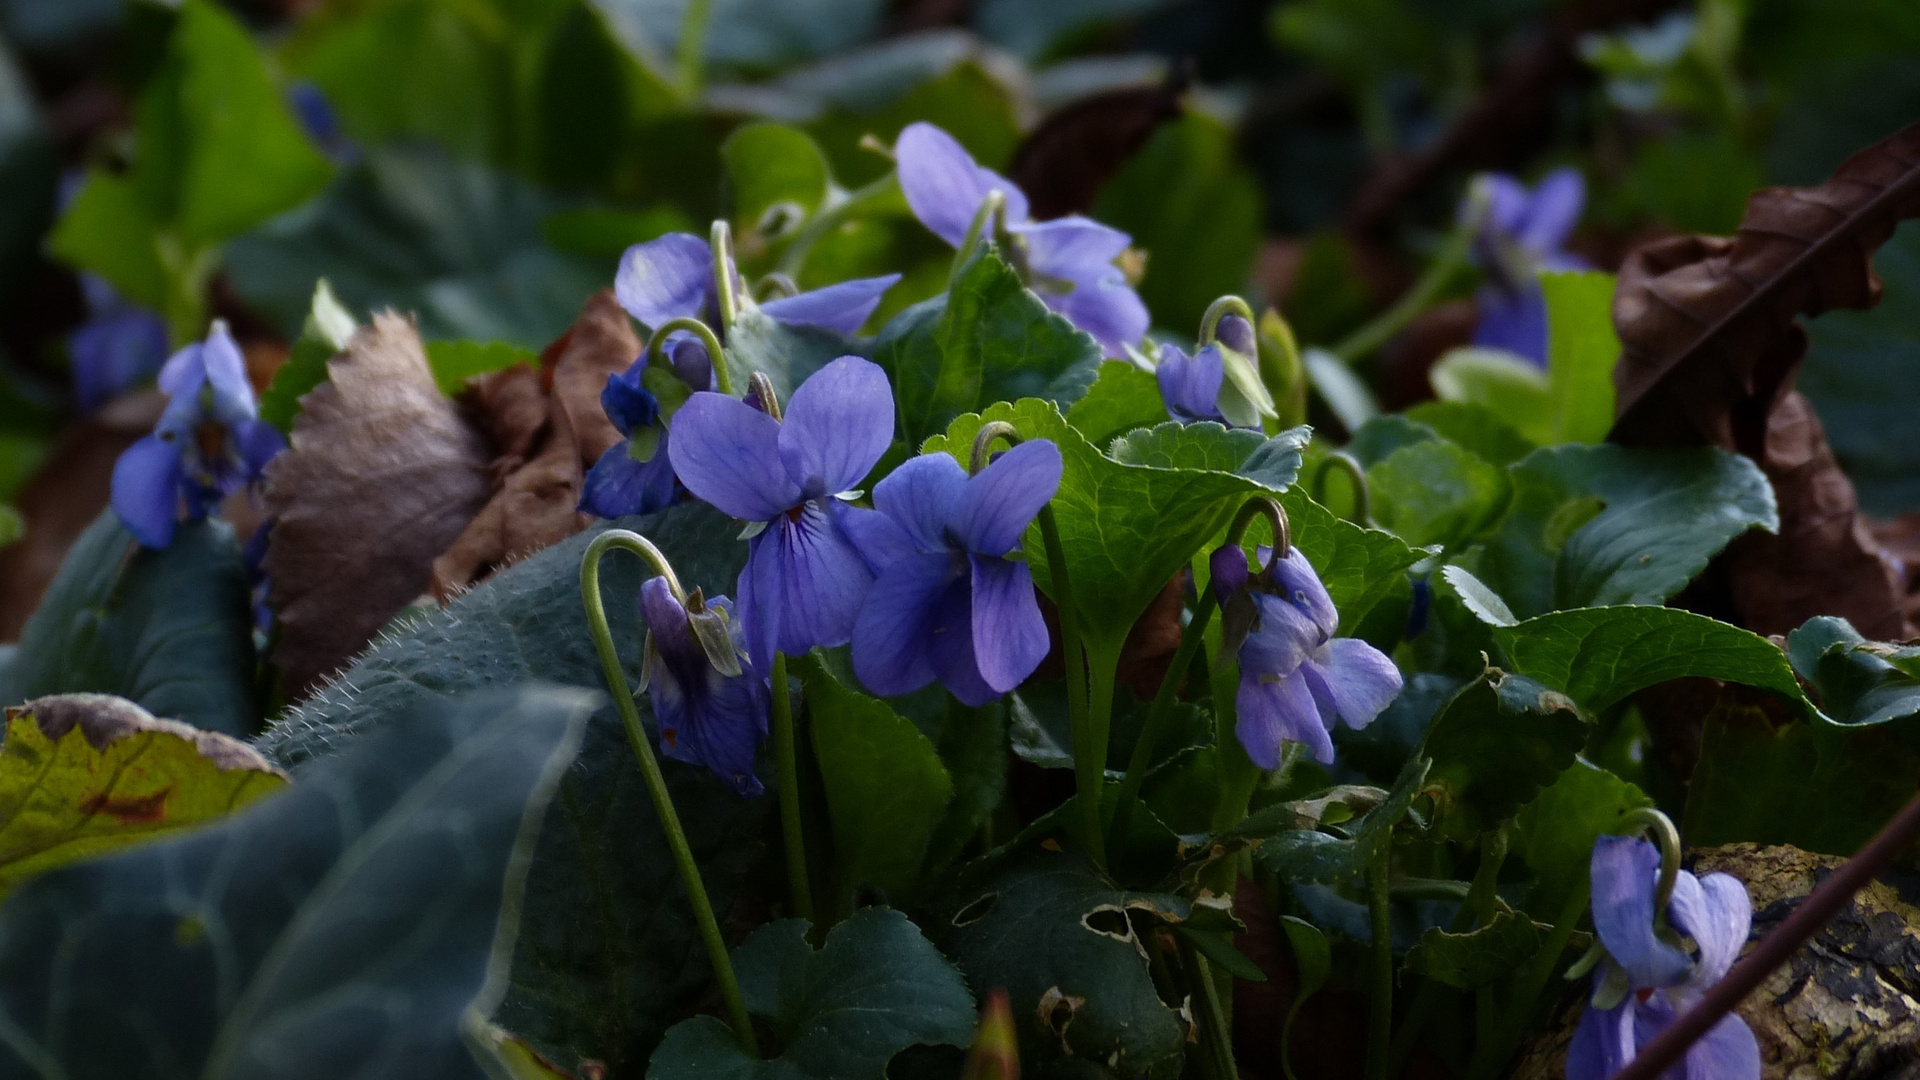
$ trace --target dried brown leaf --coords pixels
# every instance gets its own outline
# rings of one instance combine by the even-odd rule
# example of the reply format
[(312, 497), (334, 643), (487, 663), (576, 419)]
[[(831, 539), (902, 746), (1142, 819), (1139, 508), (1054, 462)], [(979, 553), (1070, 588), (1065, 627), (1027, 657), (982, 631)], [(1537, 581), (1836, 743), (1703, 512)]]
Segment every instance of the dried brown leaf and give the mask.
[(1714, 445), (1744, 453), (1760, 465), (1774, 485), (1782, 522), (1778, 536), (1743, 536), (1724, 558), (1737, 617), (1756, 633), (1784, 633), (1815, 614), (1843, 615), (1868, 637), (1906, 637), (1902, 586), (1860, 521), (1853, 487), (1834, 459), (1815, 415), (1791, 384), (1808, 342), (1798, 317), (1877, 304), (1881, 290), (1870, 260), (1900, 220), (1920, 215), (1920, 123), (1851, 157), (1826, 184), (1806, 189), (1772, 188), (1755, 192), (1735, 238), (1677, 236), (1635, 249), (1622, 267), (1613, 311), (1624, 352), (1615, 373), (1620, 414), (1610, 439), (1626, 445)]
[(409, 320), (386, 312), (356, 333), (346, 349), (328, 362), (328, 380), (306, 395), (287, 450), (268, 467), (267, 506), (275, 522), (265, 561), (281, 629), (274, 656), (292, 696), (302, 696), (356, 655), (400, 610), (427, 590), (431, 562), (486, 503), (490, 487), (485, 470), (491, 455), (486, 439), (437, 388), (416, 330)]
[(445, 600), (500, 566), (558, 542), (584, 529), (592, 519), (577, 510), (586, 472), (604, 451), (623, 438), (605, 415), (598, 400), (609, 376), (625, 371), (642, 348), (629, 319), (609, 289), (590, 297), (575, 325), (543, 353), (544, 417), (535, 427), (530, 394), (535, 385), (525, 367), (496, 374), (478, 387), (474, 399), (504, 451), (490, 471), (498, 478), (491, 500), (433, 563), (432, 588), (435, 595)]

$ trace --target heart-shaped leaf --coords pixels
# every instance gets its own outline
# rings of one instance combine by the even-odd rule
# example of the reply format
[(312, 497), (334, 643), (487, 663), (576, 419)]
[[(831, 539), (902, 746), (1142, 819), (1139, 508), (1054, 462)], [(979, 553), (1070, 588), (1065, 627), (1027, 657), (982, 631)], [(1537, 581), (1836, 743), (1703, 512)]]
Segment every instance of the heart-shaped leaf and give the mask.
[(1526, 677), (1491, 669), (1457, 693), (1431, 722), (1420, 752), (1432, 760), (1424, 791), (1434, 797), (1441, 824), (1452, 837), (1466, 839), (1497, 827), (1567, 768), (1585, 743), (1589, 725), (1568, 697)]

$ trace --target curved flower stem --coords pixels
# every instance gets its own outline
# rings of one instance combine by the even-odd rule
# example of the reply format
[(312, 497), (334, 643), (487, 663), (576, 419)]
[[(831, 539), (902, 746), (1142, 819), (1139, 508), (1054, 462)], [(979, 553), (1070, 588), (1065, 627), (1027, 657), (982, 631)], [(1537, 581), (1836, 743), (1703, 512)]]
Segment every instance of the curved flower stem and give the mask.
[(1368, 1080), (1387, 1080), (1390, 1074), (1394, 971), (1391, 934), (1391, 843), (1381, 842), (1368, 869), (1367, 885), (1370, 922), (1370, 959), (1369, 1030), (1365, 1074)]
[(730, 227), (726, 219), (716, 219), (710, 227), (710, 248), (716, 287), (716, 299), (722, 331), (730, 331), (739, 314), (740, 304), (735, 289), (734, 263)]
[(1326, 478), (1335, 467), (1347, 475), (1354, 492), (1353, 520), (1364, 527), (1373, 527), (1370, 511), (1370, 494), (1365, 469), (1356, 458), (1344, 451), (1330, 451), (1316, 466), (1311, 494), (1315, 501), (1325, 505)]
[(1003, 192), (996, 189), (988, 192), (975, 212), (964, 237), (956, 252), (949, 275), (949, 288), (957, 280), (983, 237), (991, 235), (994, 218), (1004, 211), (1005, 197)]
[(1405, 294), (1389, 308), (1333, 346), (1330, 351), (1340, 361), (1350, 364), (1385, 344), (1434, 303), (1458, 270), (1465, 264), (1478, 223), (1478, 213), (1464, 214), (1423, 274)]
[(899, 192), (897, 173), (890, 171), (880, 178), (849, 193), (832, 205), (818, 211), (799, 230), (783, 252), (778, 265), (779, 271), (797, 279), (810, 252), (820, 239), (856, 215), (880, 204)]
[(683, 15), (675, 51), (675, 82), (683, 100), (690, 102), (698, 97), (703, 79), (704, 45), (712, 8), (712, 0), (690, 0)]
[(667, 321), (655, 329), (647, 345), (646, 357), (649, 367), (662, 357), (666, 339), (674, 332), (687, 331), (700, 338), (710, 356), (716, 388), (722, 393), (731, 396), (733, 392), (728, 364), (718, 337), (713, 330), (700, 320), (692, 317), (679, 317)]
[(1665, 927), (1667, 912), (1677, 881), (1682, 856), (1681, 841), (1677, 828), (1668, 816), (1654, 807), (1639, 807), (1626, 813), (1621, 820), (1620, 829), (1623, 834), (1649, 833), (1660, 850), (1661, 862), (1655, 896), (1655, 927)]
[(1197, 342), (1198, 346), (1202, 347), (1215, 341), (1217, 337), (1218, 323), (1228, 314), (1240, 315), (1251, 327), (1257, 322), (1250, 306), (1241, 296), (1229, 294), (1216, 299), (1206, 310), (1201, 321)]
[(790, 901), (797, 916), (812, 923), (815, 917), (805, 845), (798, 776), (795, 736), (785, 654), (776, 652), (773, 657), (771, 682), (772, 700), (772, 742), (778, 772), (779, 802)]
[[(1089, 726), (1087, 654), (1082, 642), (1064, 550), (1050, 503), (1041, 510), (1036, 519), (1042, 534), (1060, 630), (1075, 762), (1076, 796), (1082, 807), (1084, 842), (1097, 865), (1104, 869), (1106, 862), (1100, 798), (1104, 781), (1106, 737), (1100, 734), (1097, 757), (1093, 750), (1094, 732)], [(977, 433), (969, 455), (969, 474), (978, 474), (986, 465), (993, 442), (1003, 439), (1013, 446), (1023, 441), (1015, 426), (1005, 420), (985, 422)], [(1110, 710), (1112, 693), (1109, 685), (1107, 695)]]
[(1540, 995), (1550, 981), (1559, 959), (1588, 905), (1590, 883), (1583, 880), (1566, 901), (1543, 944), (1516, 982), (1506, 1009), (1494, 1029), (1493, 1037), (1476, 1046), (1466, 1073), (1466, 1080), (1495, 1080), (1525, 1035)]
[(580, 572), (582, 599), (589, 629), (610, 690), (672, 853), (737, 1038), (750, 1054), (758, 1055), (757, 1041), (720, 929), (668, 788), (643, 726), (607, 621), (599, 581), (599, 564), (605, 553), (616, 548), (637, 554), (666, 580), (675, 598), (684, 602), (685, 593), (663, 554), (643, 536), (627, 530), (610, 530), (595, 538), (584, 554)]

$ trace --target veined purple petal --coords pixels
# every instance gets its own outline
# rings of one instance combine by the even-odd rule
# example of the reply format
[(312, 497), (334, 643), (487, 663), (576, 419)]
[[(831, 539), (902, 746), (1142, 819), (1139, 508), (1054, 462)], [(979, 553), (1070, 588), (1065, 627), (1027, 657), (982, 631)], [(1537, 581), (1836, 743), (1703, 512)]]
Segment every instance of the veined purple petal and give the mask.
[(1028, 440), (999, 455), (974, 477), (968, 478), (953, 507), (952, 528), (958, 539), (975, 553), (999, 558), (1018, 546), (1025, 531), (1058, 490), (1063, 468), (1061, 452), (1049, 439)]
[[(708, 768), (742, 795), (756, 795), (764, 789), (754, 773), (755, 757), (767, 730), (766, 694), (761, 679), (754, 675), (725, 676), (714, 668), (692, 631), (686, 612), (662, 578), (654, 577), (642, 584), (639, 601), (653, 647), (649, 660), (648, 689), (665, 756)], [(728, 611), (727, 599), (717, 596), (711, 606)], [(731, 625), (731, 635), (738, 644), (738, 624)]]
[(1477, 347), (1501, 349), (1518, 354), (1543, 369), (1547, 362), (1548, 342), (1548, 314), (1544, 293), (1537, 282), (1528, 282), (1516, 293), (1491, 286), (1483, 287), (1476, 292), (1477, 319), (1472, 340)]
[(642, 375), (647, 363), (644, 359), (637, 360), (623, 373), (609, 376), (600, 396), (600, 401), (603, 411), (621, 434), (631, 436), (635, 430), (654, 425), (659, 419), (659, 403), (656, 397), (642, 385)]
[(759, 305), (765, 313), (784, 324), (821, 327), (845, 335), (855, 334), (878, 307), (885, 292), (901, 279), (900, 273), (850, 280), (819, 289), (769, 301)]
[(1699, 879), (1684, 871), (1678, 876), (1669, 909), (1669, 916), (1674, 926), (1698, 943), (1699, 951), (1694, 967), (1687, 977), (1685, 988), (1692, 993), (1702, 992), (1725, 975), (1746, 943), (1751, 927), (1751, 901), (1744, 884), (1730, 875), (1718, 872)]
[(856, 507), (847, 507), (837, 515), (841, 528), (876, 577), (898, 560), (923, 553), (909, 533), (885, 513)]
[(1065, 293), (1043, 291), (1038, 293), (1047, 306), (1063, 315), (1078, 328), (1085, 331), (1101, 344), (1105, 355), (1110, 358), (1125, 357), (1125, 347), (1140, 342), (1150, 325), (1150, 316), (1143, 302), (1116, 268), (1109, 273), (1075, 281), (1072, 291)]
[(1220, 344), (1246, 357), (1257, 358), (1257, 342), (1253, 325), (1245, 318), (1236, 314), (1227, 314), (1220, 319), (1216, 328), (1216, 337)]
[(875, 580), (859, 612), (852, 638), (852, 657), (855, 673), (868, 691), (880, 696), (895, 696), (921, 689), (937, 676), (931, 661), (933, 622), (937, 602), (965, 573), (964, 560), (955, 555), (914, 553), (890, 564)]
[(178, 398), (184, 394), (196, 392), (208, 377), (203, 357), (204, 344), (197, 342), (186, 345), (169, 357), (161, 369), (157, 379), (158, 388), (168, 396)]
[(1037, 274), (1077, 281), (1097, 279), (1113, 268), (1113, 261), (1124, 252), (1130, 243), (1128, 234), (1077, 214), (1047, 221), (1022, 225), (1012, 231), (1026, 243), (1029, 267)]
[(678, 317), (702, 317), (715, 294), (711, 249), (705, 240), (688, 233), (670, 233), (628, 248), (620, 260), (615, 282), (616, 296), (623, 308), (650, 331)]
[(1684, 1058), (1686, 1080), (1759, 1080), (1762, 1065), (1759, 1048), (1751, 1030), (1736, 1012), (1722, 1018), (1689, 1048)]
[(1322, 647), (1318, 656), (1310, 656), (1301, 666), (1311, 685), (1317, 682), (1329, 698), (1340, 721), (1351, 729), (1363, 728), (1380, 714), (1398, 696), (1403, 684), (1402, 676), (1393, 661), (1373, 646), (1359, 639), (1333, 638)]
[(1209, 572), (1212, 586), (1218, 599), (1222, 600), (1245, 586), (1249, 579), (1251, 569), (1244, 549), (1236, 543), (1216, 549), (1209, 557)]
[(1203, 348), (1197, 356), (1190, 356), (1177, 346), (1163, 344), (1158, 353), (1156, 376), (1169, 417), (1186, 422), (1222, 419), (1218, 406), (1218, 397), (1224, 378), (1223, 361), (1217, 350)]
[(1596, 929), (1610, 956), (1626, 971), (1636, 989), (1667, 987), (1678, 983), (1686, 974), (1690, 963), (1686, 955), (1654, 936), (1654, 902), (1660, 859), (1658, 850), (1646, 841), (1630, 837), (1601, 836), (1596, 842), (1591, 861), (1592, 913)]
[(930, 659), (940, 683), (957, 699), (970, 707), (979, 707), (998, 699), (1001, 695), (982, 678), (978, 665), (973, 619), (973, 602), (971, 575), (964, 573), (965, 562), (961, 562), (963, 573), (935, 602), (931, 621)]
[(1635, 1056), (1634, 1021), (1629, 1005), (1624, 1002), (1610, 1009), (1598, 1009), (1589, 1005), (1583, 1012), (1570, 1044), (1566, 1065), (1566, 1080), (1609, 1080)]
[(1271, 563), (1272, 575), (1281, 596), (1311, 621), (1320, 631), (1323, 637), (1329, 637), (1338, 630), (1339, 617), (1329, 595), (1310, 562), (1296, 547), (1290, 548), (1287, 558), (1272, 563), (1272, 550), (1261, 545), (1256, 551), (1263, 564)]
[(1045, 621), (1036, 599), (1030, 568), (1024, 563), (974, 554), (969, 556), (971, 567), (971, 627), (975, 666), (982, 681), (998, 696), (1015, 688), (1031, 676), (1048, 654), (1050, 643)]
[(704, 342), (690, 334), (678, 334), (666, 350), (671, 370), (684, 383), (695, 392), (713, 389), (712, 363)]
[(989, 192), (997, 189), (1003, 193), (1008, 224), (1026, 223), (1030, 211), (1024, 194), (1011, 181), (977, 164), (966, 150), (946, 132), (926, 122), (915, 122), (902, 130), (894, 147), (899, 182), (910, 209), (925, 226), (955, 248), (961, 244), (980, 205)]
[(1279, 597), (1257, 590), (1251, 593), (1257, 614), (1256, 624), (1241, 647), (1237, 659), (1246, 675), (1290, 676), (1326, 640), (1317, 627), (1294, 605)]
[(809, 377), (791, 396), (784, 421), (778, 427), (779, 456), (787, 472), (807, 498), (835, 495), (859, 484), (892, 442), (895, 424), (893, 396), (883, 369), (860, 357), (846, 356), (831, 362)]
[(584, 480), (579, 510), (608, 520), (629, 515), (651, 513), (669, 505), (673, 502), (675, 478), (667, 444), (669, 434), (663, 433), (653, 458), (645, 463), (632, 458), (624, 441), (608, 448), (589, 471)]
[(1577, 225), (1585, 205), (1585, 183), (1579, 170), (1569, 166), (1554, 170), (1540, 180), (1528, 199), (1522, 218), (1511, 230), (1522, 245), (1538, 255), (1559, 251)]
[(783, 515), (759, 537), (749, 561), (757, 564), (753, 583), (756, 602), (777, 619), (773, 644), (779, 651), (796, 656), (816, 646), (831, 647), (849, 642), (874, 575), (835, 520), (836, 507), (816, 501), (805, 504), (798, 515)]
[(802, 502), (800, 487), (789, 476), (780, 452), (781, 423), (737, 400), (712, 391), (694, 393), (675, 415), (672, 431), (674, 436), (673, 467), (681, 482), (697, 497), (734, 517), (752, 521), (770, 521)]
[(201, 355), (208, 382), (212, 389), (212, 413), (219, 422), (231, 426), (256, 418), (257, 413), (253, 391), (247, 375), (244, 357), (223, 320), (215, 320), (204, 344)]
[(1297, 671), (1280, 678), (1249, 673), (1243, 668), (1236, 699), (1236, 735), (1252, 761), (1265, 770), (1279, 767), (1283, 742), (1302, 742), (1316, 761), (1329, 765), (1335, 757), (1332, 742), (1306, 681)]
[(873, 506), (904, 529), (917, 551), (937, 552), (953, 550), (955, 541), (947, 535), (951, 524), (958, 519), (962, 496), (972, 482), (957, 461), (945, 452), (918, 455), (903, 463), (874, 487)]
[(130, 446), (116, 462), (111, 481), (111, 503), (119, 519), (141, 544), (152, 549), (163, 549), (170, 545), (178, 522), (181, 457), (180, 443), (149, 434)]

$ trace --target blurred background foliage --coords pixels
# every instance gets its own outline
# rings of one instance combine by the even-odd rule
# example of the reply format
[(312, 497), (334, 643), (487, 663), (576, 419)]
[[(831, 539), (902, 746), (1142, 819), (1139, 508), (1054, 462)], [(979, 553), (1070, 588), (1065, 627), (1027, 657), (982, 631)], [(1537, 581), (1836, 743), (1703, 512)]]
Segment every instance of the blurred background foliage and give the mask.
[[(0, 562), (12, 574), (36, 530), (53, 534), (98, 512), (113, 454), (150, 424), (141, 390), (171, 345), (199, 337), (209, 316), (232, 322), (263, 388), (300, 334), (319, 277), (358, 315), (387, 306), (417, 312), (425, 337), (540, 348), (564, 330), (628, 244), (728, 216), (749, 272), (786, 271), (801, 287), (906, 268), (869, 328), (944, 287), (948, 251), (912, 221), (888, 174), (885, 148), (908, 121), (931, 120), (1033, 192), (1040, 216), (1081, 209), (1132, 233), (1155, 327), (1188, 334), (1209, 299), (1233, 291), (1284, 309), (1305, 343), (1333, 343), (1406, 290), (1448, 230), (1473, 173), (1579, 167), (1590, 191), (1573, 250), (1608, 269), (1634, 244), (1672, 232), (1728, 232), (1754, 186), (1816, 183), (1846, 156), (1920, 114), (1920, 4), (1898, 0), (714, 0), (706, 32), (681, 40), (688, 0), (0, 0), (0, 543), (27, 534)], [(1803, 379), (1871, 513), (1920, 510), (1919, 230), (1908, 224), (1879, 259), (1890, 300), (1875, 311), (1819, 319)], [(1428, 397), (1427, 367), (1472, 327), (1465, 274), (1441, 304), (1361, 368), (1387, 407)], [(0, 641), (18, 624), (0, 581)]]

